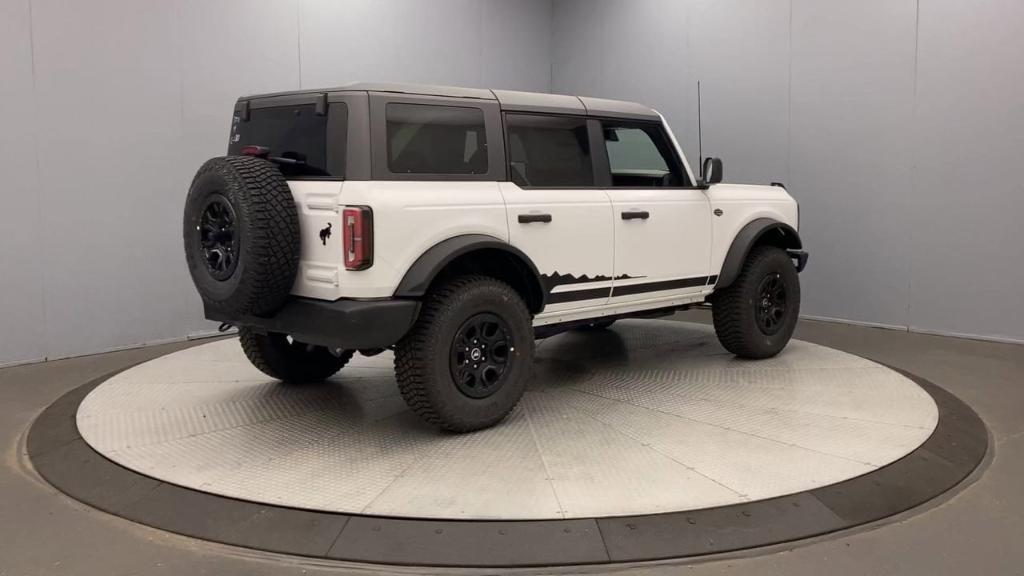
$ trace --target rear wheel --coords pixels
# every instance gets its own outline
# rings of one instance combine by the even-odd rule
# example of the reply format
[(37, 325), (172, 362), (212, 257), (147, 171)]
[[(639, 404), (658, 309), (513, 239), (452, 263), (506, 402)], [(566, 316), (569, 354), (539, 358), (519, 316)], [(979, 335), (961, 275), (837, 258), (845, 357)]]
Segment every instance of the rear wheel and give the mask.
[(353, 356), (353, 351), (349, 350), (331, 351), (324, 347), (311, 345), (297, 341), (287, 335), (279, 333), (259, 333), (244, 327), (239, 329), (240, 343), (245, 354), (253, 365), (268, 376), (290, 383), (309, 383), (323, 381), (338, 372)]
[(729, 351), (741, 357), (759, 359), (776, 355), (785, 347), (792, 335), (799, 314), (800, 300), (799, 278), (790, 258), (782, 249), (772, 246), (759, 246), (752, 249), (739, 276), (732, 285), (715, 293), (712, 298), (712, 309), (714, 325), (720, 343)]
[(507, 284), (485, 276), (468, 276), (453, 280), (428, 294), (416, 323), (411, 330), (395, 347), (395, 369), (400, 391), (408, 406), (426, 422), (450, 431), (465, 432), (486, 428), (499, 422), (514, 408), (524, 393), (533, 362), (534, 338), (530, 315), (521, 297)]

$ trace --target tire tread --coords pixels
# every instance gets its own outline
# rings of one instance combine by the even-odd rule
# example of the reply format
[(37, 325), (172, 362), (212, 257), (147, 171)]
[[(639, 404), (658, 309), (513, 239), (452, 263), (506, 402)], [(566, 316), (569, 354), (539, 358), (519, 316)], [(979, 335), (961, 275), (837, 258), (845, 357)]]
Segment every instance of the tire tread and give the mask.
[(306, 383), (323, 381), (342, 369), (354, 355), (353, 351), (344, 349), (339, 356), (335, 356), (323, 348), (317, 348), (311, 352), (299, 353), (281, 346), (280, 342), (269, 335), (260, 333), (244, 327), (239, 329), (239, 340), (244, 353), (254, 367), (270, 377), (290, 383)]
[[(507, 298), (519, 308), (519, 313), (528, 318), (529, 313), (520, 295), (508, 285), (488, 276), (470, 275), (456, 278), (432, 290), (424, 301), (418, 318), (412, 329), (396, 346), (394, 360), (395, 373), (400, 393), (409, 408), (427, 423), (453, 432), (467, 432), (485, 427), (470, 421), (443, 415), (446, 411), (432, 399), (431, 387), (435, 385), (431, 376), (431, 359), (434, 355), (434, 348), (437, 343), (435, 335), (442, 316), (459, 305), (471, 290), (487, 287), (505, 292)], [(506, 417), (517, 405), (519, 398), (508, 406), (489, 425)], [(526, 343), (532, 352), (533, 341)], [(532, 353), (527, 356), (532, 360)]]
[[(769, 245), (761, 245), (753, 248), (747, 258), (737, 279), (728, 287), (715, 292), (712, 298), (712, 310), (713, 322), (717, 338), (724, 348), (735, 355), (745, 358), (759, 359), (774, 356), (784, 347), (792, 332), (792, 325), (782, 335), (783, 342), (781, 347), (767, 347), (763, 336), (753, 337), (752, 333), (759, 329), (750, 325), (752, 321), (744, 314), (751, 305), (747, 295), (752, 288), (751, 283), (758, 281), (755, 271), (765, 266), (767, 260), (777, 258), (779, 253), (785, 254), (780, 248)], [(799, 285), (794, 292), (796, 300), (792, 305), (799, 311)]]

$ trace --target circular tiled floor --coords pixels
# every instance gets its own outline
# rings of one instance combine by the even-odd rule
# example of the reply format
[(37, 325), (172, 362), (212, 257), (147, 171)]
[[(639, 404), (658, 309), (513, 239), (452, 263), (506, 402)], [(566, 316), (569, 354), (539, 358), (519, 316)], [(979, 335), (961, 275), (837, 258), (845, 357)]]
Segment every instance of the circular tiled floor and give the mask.
[(284, 385), (270, 380), (248, 364), (235, 340), (217, 341), (165, 356), (122, 372), (99, 385), (81, 403), (76, 416), (80, 434), (92, 448), (122, 466), (158, 480), (207, 493), (280, 506), (341, 513), (410, 518), (513, 520), (589, 518), (674, 512), (732, 505), (807, 491), (870, 473), (912, 452), (931, 436), (939, 416), (931, 395), (905, 376), (863, 358), (796, 340), (779, 357), (762, 361), (741, 361), (724, 352), (707, 326), (665, 321), (621, 321), (605, 332), (568, 333), (538, 342), (536, 378), (517, 410), (497, 428), (466, 435), (442, 434), (420, 423), (397, 395), (389, 352), (372, 358), (358, 357), (327, 384), (307, 386)]

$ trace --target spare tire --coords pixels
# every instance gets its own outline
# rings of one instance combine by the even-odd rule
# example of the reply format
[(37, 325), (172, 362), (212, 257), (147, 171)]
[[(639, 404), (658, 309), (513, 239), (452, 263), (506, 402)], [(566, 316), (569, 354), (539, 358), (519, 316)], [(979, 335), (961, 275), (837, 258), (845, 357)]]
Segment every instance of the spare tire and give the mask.
[(183, 232), (185, 254), (192, 279), (205, 304), (232, 315), (266, 315), (275, 312), (287, 299), (297, 275), (300, 251), (299, 220), (296, 206), (286, 180), (275, 165), (263, 159), (245, 156), (210, 158), (198, 171), (190, 188), (184, 209)]

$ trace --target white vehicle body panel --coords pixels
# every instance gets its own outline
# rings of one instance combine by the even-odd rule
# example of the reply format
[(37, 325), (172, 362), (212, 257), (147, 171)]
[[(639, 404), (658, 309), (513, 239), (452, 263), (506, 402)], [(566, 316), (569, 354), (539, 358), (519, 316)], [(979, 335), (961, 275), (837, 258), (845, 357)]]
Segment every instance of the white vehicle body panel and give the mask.
[[(592, 279), (596, 276), (604, 277), (606, 281), (579, 283), (562, 283), (552, 287), (552, 295), (571, 292), (585, 288), (592, 289), (611, 286), (614, 246), (612, 205), (607, 193), (600, 189), (524, 189), (511, 182), (500, 182), (499, 186), (506, 203), (510, 243), (530, 257), (546, 281), (557, 282), (558, 278), (571, 282), (584, 275)], [(592, 299), (557, 302), (558, 296), (550, 297), (546, 311), (559, 311), (575, 308), (599, 306), (608, 301), (607, 295)], [(519, 223), (519, 215), (542, 214), (551, 215), (551, 222)], [(575, 278), (565, 278), (568, 274)]]
[[(349, 181), (341, 182), (293, 181), (288, 182), (299, 206), (302, 243), (300, 271), (293, 291), (294, 295), (330, 300), (345, 298), (369, 299), (391, 297), (407, 271), (418, 258), (431, 247), (451, 237), (468, 234), (482, 234), (507, 242), (509, 238), (505, 207), (497, 182)], [(369, 206), (373, 212), (373, 265), (366, 270), (350, 271), (343, 267), (340, 209), (344, 206)], [(325, 246), (320, 242), (319, 231), (326, 227), (332, 221), (332, 235)], [(336, 210), (325, 210), (333, 193)], [(335, 271), (338, 279), (333, 286), (327, 280)]]
[[(714, 281), (739, 230), (754, 220), (765, 217), (798, 228), (797, 204), (782, 187), (718, 184), (705, 188), (522, 188), (512, 182), (470, 181), (344, 181), (290, 180), (290, 186), (300, 214), (301, 258), (293, 295), (323, 300), (391, 298), (411, 265), (434, 245), (459, 235), (480, 234), (507, 242), (527, 255), (539, 271), (548, 304), (533, 320), (536, 326), (673, 307), (703, 301), (714, 290)], [(373, 215), (373, 264), (367, 270), (349, 271), (343, 265), (341, 211), (346, 205), (371, 207)], [(694, 174), (664, 118), (662, 123), (692, 182)], [(551, 222), (520, 223), (519, 215), (549, 214)], [(648, 219), (622, 219), (625, 211), (648, 211)], [(629, 290), (649, 283), (664, 283), (665, 289)]]
[[(677, 295), (701, 292), (707, 281), (690, 286), (670, 287), (674, 284), (686, 284), (689, 279), (706, 279), (709, 274), (709, 256), (712, 239), (711, 220), (708, 198), (703, 190), (670, 188), (608, 188), (607, 192), (611, 198), (614, 210), (615, 248), (615, 289), (611, 300), (616, 303), (647, 300), (656, 295)], [(633, 293), (618, 289), (653, 282), (665, 283), (666, 287), (664, 291)], [(645, 219), (622, 219), (623, 212), (647, 212), (650, 216)]]
[(711, 185), (705, 193), (709, 199), (711, 211), (721, 210), (722, 215), (713, 217), (710, 267), (716, 275), (722, 266), (730, 246), (737, 233), (746, 225), (759, 218), (767, 218), (787, 224), (797, 230), (798, 225), (798, 216), (796, 203), (783, 187), (773, 186), (726, 184)]

